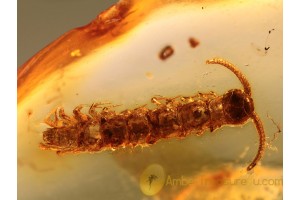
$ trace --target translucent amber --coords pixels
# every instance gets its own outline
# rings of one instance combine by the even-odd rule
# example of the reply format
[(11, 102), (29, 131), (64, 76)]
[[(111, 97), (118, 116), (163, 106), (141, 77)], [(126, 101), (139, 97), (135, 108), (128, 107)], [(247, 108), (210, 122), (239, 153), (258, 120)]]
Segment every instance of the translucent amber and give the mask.
[[(95, 154), (85, 154), (57, 156), (54, 152), (39, 150), (39, 144), (42, 140), (42, 132), (48, 127), (43, 120), (49, 112), (59, 106), (64, 107), (66, 113), (71, 115), (74, 108), (80, 104), (87, 105), (97, 102), (109, 102), (122, 105), (114, 108), (118, 111), (135, 108), (147, 104), (151, 105), (150, 99), (156, 95), (171, 97), (180, 95), (191, 96), (199, 92), (213, 91), (220, 95), (231, 89), (242, 87), (234, 75), (218, 66), (204, 64), (206, 60), (216, 56), (225, 58), (235, 63), (248, 79), (252, 88), (256, 111), (262, 119), (267, 136), (271, 138), (278, 129), (267, 116), (268, 113), (278, 125), (282, 125), (282, 2), (273, 0), (234, 1), (230, 0), (203, 1), (197, 0), (142, 0), (121, 0), (119, 3), (100, 14), (89, 24), (66, 33), (39, 52), (23, 65), (18, 71), (18, 194), (21, 199), (140, 199), (146, 195), (140, 189), (140, 176), (147, 167), (155, 163), (161, 165), (167, 177), (187, 177), (195, 181), (199, 180), (196, 174), (218, 175), (218, 170), (229, 170), (225, 180), (230, 181), (246, 174), (240, 168), (245, 168), (257, 151), (257, 136), (255, 128), (251, 122), (244, 126), (223, 128), (212, 134), (208, 131), (201, 137), (192, 136), (181, 140), (164, 140), (152, 146), (143, 148), (128, 148)], [(243, 195), (247, 198), (265, 198), (279, 196), (283, 185), (274, 188), (269, 181), (267, 186), (262, 184), (253, 186), (230, 186), (230, 193), (224, 183), (214, 188), (201, 187), (195, 190), (197, 183), (172, 187), (166, 185), (156, 194), (157, 198), (168, 199), (198, 199), (197, 195), (202, 190), (222, 193), (224, 199)], [(256, 179), (280, 179), (282, 174), (282, 133), (271, 144), (277, 151), (268, 149), (263, 159), (262, 164), (249, 178)], [(262, 197), (257, 191), (265, 190), (273, 190)], [(212, 199), (212, 192), (202, 199)], [(224, 169), (227, 164), (233, 167)], [(261, 170), (268, 177), (262, 176)], [(88, 107), (82, 111), (87, 112)]]

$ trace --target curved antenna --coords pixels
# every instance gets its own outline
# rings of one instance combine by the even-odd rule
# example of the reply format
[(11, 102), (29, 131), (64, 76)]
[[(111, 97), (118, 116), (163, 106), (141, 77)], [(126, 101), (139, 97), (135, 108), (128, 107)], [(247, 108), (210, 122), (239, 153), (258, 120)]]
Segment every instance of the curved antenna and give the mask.
[(262, 123), (258, 116), (254, 111), (252, 114), (252, 118), (257, 130), (259, 137), (259, 144), (258, 151), (255, 157), (252, 162), (251, 162), (247, 168), (247, 171), (249, 171), (254, 168), (261, 159), (263, 155), (265, 148), (265, 135)]
[(251, 96), (251, 88), (249, 83), (244, 75), (238, 70), (236, 66), (235, 66), (229, 62), (221, 58), (214, 58), (209, 60), (208, 61), (207, 59), (206, 64), (218, 64), (222, 65), (233, 72), (238, 78), (243, 86), (244, 88), (244, 92), (250, 96)]
[[(256, 127), (258, 133), (259, 139), (259, 144), (258, 151), (255, 157), (252, 162), (251, 162), (247, 168), (247, 172), (253, 169), (261, 159), (263, 155), (265, 148), (265, 135), (262, 123), (260, 119), (257, 114), (253, 111), (254, 112), (250, 115)], [(221, 58), (212, 58), (214, 59), (207, 60), (206, 63), (209, 64), (218, 64), (222, 65), (233, 72), (238, 78), (243, 86), (244, 88), (244, 92), (250, 96), (251, 96), (251, 88), (249, 83), (245, 76), (238, 70), (236, 66), (235, 66), (229, 62)]]

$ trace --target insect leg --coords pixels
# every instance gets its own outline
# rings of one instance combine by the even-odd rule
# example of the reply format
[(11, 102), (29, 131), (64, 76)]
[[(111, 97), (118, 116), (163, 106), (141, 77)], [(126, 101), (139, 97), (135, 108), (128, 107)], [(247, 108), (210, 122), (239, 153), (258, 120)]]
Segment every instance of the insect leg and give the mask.
[(251, 96), (251, 88), (249, 83), (245, 76), (238, 70), (236, 66), (235, 66), (229, 62), (221, 58), (212, 58), (214, 59), (207, 60), (206, 63), (209, 64), (218, 64), (222, 65), (234, 73), (240, 81), (244, 88), (244, 92), (250, 96)]
[[(59, 128), (63, 126), (63, 125), (62, 121), (58, 119), (57, 112), (59, 110), (59, 106), (58, 108), (53, 109), (46, 117), (44, 120), (44, 124), (45, 123), (50, 126), (52, 127)], [(51, 119), (52, 115), (54, 115), (54, 120)]]
[(61, 107), (60, 107), (58, 112), (59, 116), (62, 120), (60, 121), (64, 122), (62, 123), (68, 126), (76, 124), (77, 122), (75, 119), (65, 114), (64, 109)]
[(83, 107), (83, 105), (80, 105), (76, 107), (73, 111), (74, 117), (79, 121), (84, 121), (84, 122), (88, 121), (91, 117), (87, 115), (82, 113), (81, 110)]
[(199, 92), (197, 95), (200, 99), (204, 100), (216, 98), (218, 95), (212, 91), (208, 93), (203, 93)]
[(212, 91), (208, 93), (200, 93), (202, 92), (196, 93), (198, 94), (193, 97), (194, 99), (198, 99), (202, 101), (206, 101), (207, 100), (216, 98), (218, 95)]
[(151, 102), (157, 105), (158, 106), (159, 106), (163, 104), (158, 100), (161, 100), (156, 97), (152, 97), (151, 100)]
[(116, 104), (118, 105), (113, 105), (105, 106), (104, 109), (114, 108), (117, 107), (122, 106), (122, 104)]
[(179, 95), (173, 98), (169, 98), (158, 95), (159, 96), (153, 97), (151, 98), (151, 102), (157, 105), (157, 106), (169, 104), (169, 103), (174, 102), (175, 99), (181, 98), (183, 97)]
[(94, 118), (98, 118), (99, 113), (97, 113), (96, 108), (102, 108), (98, 106), (102, 104), (100, 103), (94, 103), (90, 106), (89, 111), (89, 115), (93, 117)]
[(75, 151), (70, 148), (63, 148), (59, 146), (55, 145), (52, 145), (40, 143), (39, 147), (43, 150), (51, 150), (56, 151), (57, 155), (62, 155), (69, 152), (73, 152)]

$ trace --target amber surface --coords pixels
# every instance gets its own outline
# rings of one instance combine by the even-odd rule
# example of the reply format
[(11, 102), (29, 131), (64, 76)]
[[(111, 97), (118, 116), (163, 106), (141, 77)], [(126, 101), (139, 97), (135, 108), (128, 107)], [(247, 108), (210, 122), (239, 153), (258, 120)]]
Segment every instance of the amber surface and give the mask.
[[(120, 106), (114, 108), (118, 112), (147, 104), (151, 107), (151, 98), (155, 96), (175, 97), (179, 95), (192, 96), (198, 92), (208, 93), (212, 91), (220, 95), (232, 89), (242, 89), (241, 85), (234, 75), (218, 66), (207, 65), (205, 61), (216, 56), (230, 60), (246, 75), (251, 87), (255, 110), (260, 117), (265, 129), (268, 144), (263, 159), (249, 176), (262, 177), (266, 173), (268, 180), (280, 179), (282, 174), (282, 135), (284, 133), (282, 128), (282, 1), (183, 1), (162, 0), (122, 1), (99, 15), (96, 19), (84, 27), (78, 28), (63, 35), (35, 55), (18, 70), (18, 195), (20, 199), (199, 199), (197, 195), (206, 193), (200, 199), (213, 199), (213, 194), (218, 194), (215, 199), (236, 197), (247, 199), (268, 198), (281, 199), (281, 186), (271, 187), (272, 181), (258, 187), (233, 184), (228, 188), (221, 184), (201, 186), (198, 183), (179, 186), (155, 185), (159, 179), (151, 179), (151, 188), (156, 188), (158, 193), (145, 193), (140, 187), (149, 190), (149, 177), (154, 177), (152, 172), (143, 173), (149, 166), (156, 166), (167, 180), (169, 175), (176, 179), (182, 177), (198, 180), (200, 175), (210, 179), (214, 177), (233, 180), (235, 177), (247, 176), (245, 169), (257, 152), (258, 138), (255, 128), (251, 122), (243, 126), (225, 127), (212, 133), (206, 132), (201, 137), (189, 136), (182, 140), (170, 139), (170, 140), (161, 141), (149, 147), (124, 148), (115, 151), (102, 152), (97, 154), (79, 154), (58, 156), (53, 152), (39, 149), (43, 131), (50, 127), (43, 122), (48, 113), (57, 107), (63, 107), (69, 116), (77, 105), (83, 105), (82, 113), (88, 113), (89, 106), (98, 102), (108, 102)], [(163, 48), (169, 45), (174, 49), (174, 54), (163, 61), (158, 56)], [(200, 42), (195, 48), (191, 48), (195, 44), (188, 39), (193, 38)], [(277, 133), (274, 141), (273, 137), (277, 131), (277, 124), (283, 132)], [(141, 178), (141, 173), (147, 176)], [(233, 168), (226, 168), (227, 164)]]
[(43, 79), (51, 73), (65, 67), (77, 57), (84, 56), (94, 49), (100, 46), (103, 46), (136, 24), (131, 22), (129, 26), (127, 21), (131, 19), (129, 16), (133, 9), (133, 2), (129, 1), (120, 1), (119, 3), (100, 14), (94, 21), (83, 27), (78, 28), (66, 33), (52, 43), (50, 44), (29, 60), (18, 70), (18, 102), (24, 97), (26, 92), (33, 89), (36, 85), (41, 83)]
[[(50, 44), (25, 63), (22, 66), (18, 71), (18, 101), (25, 97), (25, 93), (33, 89), (36, 85), (41, 83), (49, 73), (62, 69), (68, 66), (69, 63), (73, 62), (76, 57), (84, 56), (97, 48), (102, 47), (102, 48), (110, 42), (128, 32), (143, 21), (143, 19), (149, 15), (152, 11), (164, 6), (165, 5), (186, 3), (184, 1), (172, 0), (150, 0), (146, 1), (130, 0), (121, 0), (120, 2), (100, 14), (90, 23), (83, 27), (77, 28), (66, 33), (52, 43)], [(195, 0), (194, 0), (190, 2), (197, 4), (201, 3)]]

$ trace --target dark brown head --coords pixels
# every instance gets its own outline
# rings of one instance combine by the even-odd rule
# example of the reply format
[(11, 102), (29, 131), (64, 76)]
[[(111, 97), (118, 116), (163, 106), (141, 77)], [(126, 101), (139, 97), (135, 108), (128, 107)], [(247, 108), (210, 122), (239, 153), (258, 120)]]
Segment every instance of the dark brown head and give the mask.
[(226, 94), (223, 95), (222, 102), (224, 115), (227, 123), (230, 124), (241, 124), (249, 119), (254, 111), (254, 107), (252, 98), (241, 90), (236, 89), (228, 91)]

